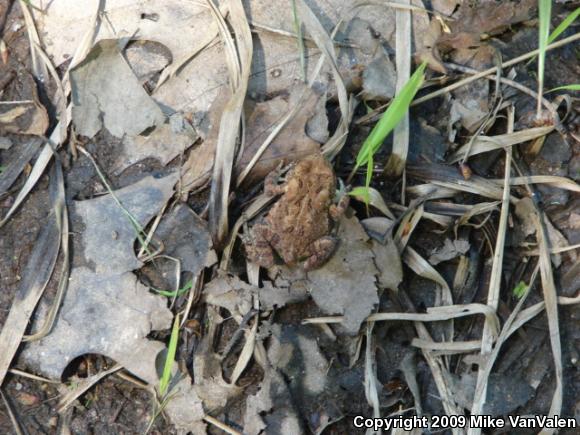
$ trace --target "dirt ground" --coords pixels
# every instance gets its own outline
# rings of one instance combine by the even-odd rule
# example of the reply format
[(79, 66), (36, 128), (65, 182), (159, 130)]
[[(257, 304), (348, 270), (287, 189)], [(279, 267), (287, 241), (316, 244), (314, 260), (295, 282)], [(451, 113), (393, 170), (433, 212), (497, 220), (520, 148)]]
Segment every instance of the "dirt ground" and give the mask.
[[(363, 322), (369, 313), (424, 313), (441, 304), (441, 285), (396, 256), (403, 275), (397, 289), (373, 285), (377, 304), (371, 303), (354, 334), (334, 324), (304, 324), (303, 320), (339, 314), (348, 317), (348, 310), (332, 313), (313, 295), (294, 296), (309, 281), (287, 268), (261, 271), (259, 290), (248, 271), (243, 243), (234, 243), (226, 276), (219, 272), (216, 260), (225, 258), (224, 244), (198, 250), (215, 251), (216, 259), (192, 274), (186, 264), (181, 272), (181, 284), (197, 276), (198, 293), (185, 292), (163, 299), (163, 308), (172, 314), (186, 312), (175, 357), (180, 372), (214, 399), (198, 398), (204, 412), (225, 425), (232, 433), (364, 433), (353, 425), (353, 416), (437, 415), (446, 414), (432, 368), (417, 344), (417, 322), (394, 320)], [(374, 157), (374, 175), (371, 185), (394, 213), (393, 226), (402, 223), (399, 236), (412, 233), (410, 244), (419, 256), (427, 260), (452, 290), (454, 304), (486, 304), (500, 219), (501, 197), (483, 199), (470, 190), (458, 190), (451, 200), (433, 200), (438, 193), (424, 194), (420, 205), (403, 196), (406, 186), (470, 180), (449, 158), (475, 133), (454, 121), (455, 139), (450, 141), (451, 97), (444, 95), (409, 109), (409, 152), (404, 176), (389, 177), (382, 173), (392, 151), (392, 138)], [(101, 379), (60, 413), (59, 400), (81, 382), (116, 365), (112, 355), (87, 354), (74, 356), (60, 377), (33, 361), (43, 360), (27, 354), (23, 343), (9, 367), (45, 377), (47, 381), (35, 380), (11, 370), (1, 385), (0, 434), (16, 433), (15, 426), (30, 434), (74, 433), (79, 434), (188, 433), (169, 411), (158, 414), (153, 389), (128, 379), (132, 370), (122, 370)], [(558, 111), (561, 118), (559, 128), (548, 133), (538, 155), (530, 154), (531, 140), (513, 146), (513, 159), (521, 174), (564, 177), (575, 187), (567, 189), (553, 183), (511, 186), (514, 199), (533, 198), (561, 239), (557, 248), (580, 244), (580, 141), (579, 91), (573, 91)], [(488, 383), (484, 415), (547, 415), (557, 384), (547, 314), (543, 311), (515, 331), (502, 345)], [(0, 330), (5, 327), (35, 246), (52, 215), (49, 169), (45, 171), (14, 215), (0, 229)], [(31, 82), (48, 116), (47, 134), (56, 124), (58, 113), (55, 82), (34, 83), (29, 41), (20, 3), (8, 0), (0, 2), (0, 34), (10, 53), (0, 69), (1, 101), (29, 100)], [(124, 143), (104, 128), (91, 138), (78, 136), (78, 144), (93, 157), (115, 191), (128, 188), (152, 175), (158, 181), (179, 172), (193, 154), (210, 160), (201, 138), (166, 164), (149, 157), (118, 171), (118, 155), (123, 155)], [(105, 196), (102, 178), (85, 154), (75, 154), (69, 142), (57, 151), (64, 173), (65, 196), (70, 208), (71, 269), (100, 269), (86, 254), (86, 224), (79, 203)], [(513, 292), (520, 282), (529, 283), (539, 259), (536, 235), (516, 213), (515, 199), (508, 218), (497, 317), (504, 326), (521, 299)], [(580, 311), (577, 303), (557, 306), (564, 392), (560, 416), (580, 419)], [(355, 109), (346, 141), (332, 163), (337, 176), (346, 181), (377, 119), (369, 118), (384, 101), (370, 99)], [(453, 397), (465, 414), (472, 407), (480, 353), (441, 353)], [(537, 22), (531, 19), (504, 26), (484, 40), (505, 62), (537, 48)], [(580, 44), (576, 41), (551, 51), (545, 70), (545, 90), (580, 81)], [(201, 188), (173, 196), (143, 224), (148, 230), (157, 213), (171, 214), (181, 204), (196, 213), (194, 222), (207, 234), (213, 191), (209, 181)], [(553, 271), (558, 296), (574, 299), (580, 289), (580, 272), (577, 249), (563, 250)], [(372, 254), (369, 263), (378, 262), (371, 248), (378, 243), (363, 220), (370, 217), (385, 218), (379, 210), (353, 198), (347, 216), (363, 234), (338, 246), (358, 246)], [(476, 177), (503, 181), (506, 161), (503, 147), (469, 157), (469, 171)], [(229, 190), (229, 232), (263, 190), (261, 174), (255, 181)], [(256, 312), (238, 292), (234, 302), (221, 300), (211, 289), (225, 284), (248, 293), (284, 288), (283, 303), (263, 302)], [(169, 260), (160, 258), (129, 270), (148, 289), (170, 288)], [(15, 166), (34, 138), (45, 136), (4, 129), (0, 135), (12, 141), (9, 149), (0, 148), (0, 167)], [(515, 130), (535, 128), (529, 120), (535, 112), (535, 99), (511, 89), (504, 91), (516, 110)], [(452, 340), (459, 342), (482, 340), (484, 315), (454, 318)], [(0, 192), (0, 216), (5, 216), (28, 177), (41, 145), (6, 192)], [(445, 62), (483, 69), (488, 65), (460, 54), (456, 40), (440, 52)], [(517, 63), (513, 80), (528, 88), (536, 89), (537, 61)], [(330, 138), (340, 126), (340, 104), (329, 89), (330, 98), (317, 107), (325, 110)], [(161, 329), (149, 326), (141, 339), (170, 345), (172, 318)], [(39, 307), (39, 320), (58, 292), (60, 274), (55, 272), (49, 281)], [(499, 201), (492, 210), (468, 218), (469, 225), (454, 225), (468, 208), (483, 202)], [(420, 97), (463, 76), (449, 69), (445, 80), (434, 80), (442, 74), (431, 69), (432, 82), (418, 93)], [(236, 372), (251, 333), (258, 344), (233, 386), (227, 382)], [(578, 6), (578, 2), (555, 2), (552, 13), (552, 28)], [(446, 341), (449, 320), (423, 323), (436, 341)], [(523, 307), (528, 308), (545, 300), (539, 273)], [(485, 136), (504, 135), (508, 124), (504, 107)], [(285, 93), (259, 95), (248, 93), (252, 105), (270, 102)], [(350, 282), (338, 273), (331, 279), (323, 266), (319, 272), (321, 281), (337, 283)], [(366, 173), (362, 167), (350, 180), (350, 186), (364, 186)], [(168, 225), (164, 247), (177, 243), (170, 227), (184, 224), (178, 220)], [(538, 429), (506, 429), (483, 433), (538, 433)], [(247, 422), (252, 414), (269, 428), (262, 432)], [(259, 345), (272, 363), (269, 369), (258, 361)], [(480, 101), (477, 86), (464, 88), (473, 95), (462, 101)], [(228, 433), (205, 419), (209, 434)], [(465, 279), (457, 284), (459, 264), (468, 265)], [(404, 210), (420, 207), (422, 211), (416, 222)], [(141, 84), (151, 93), (159, 73)], [(300, 431), (282, 426), (296, 416)], [(60, 252), (54, 270), (60, 271), (66, 259)], [(365, 285), (362, 277), (352, 284), (352, 292)], [(562, 36), (569, 37), (579, 30), (575, 23)], [(157, 355), (157, 372), (163, 372), (163, 358)], [(375, 389), (369, 388), (369, 369), (375, 378)], [(63, 76), (68, 65), (63, 62), (56, 70)], [(421, 433), (452, 433), (448, 430), (425, 430)], [(437, 224), (437, 216), (447, 216), (447, 224)], [(250, 127), (258, 114), (245, 118)], [(559, 433), (577, 433), (577, 429), (562, 429)], [(373, 409), (373, 391), (380, 406)], [(446, 243), (465, 242), (450, 249)], [(133, 252), (141, 250), (134, 238)], [(181, 233), (176, 238), (197, 237)]]

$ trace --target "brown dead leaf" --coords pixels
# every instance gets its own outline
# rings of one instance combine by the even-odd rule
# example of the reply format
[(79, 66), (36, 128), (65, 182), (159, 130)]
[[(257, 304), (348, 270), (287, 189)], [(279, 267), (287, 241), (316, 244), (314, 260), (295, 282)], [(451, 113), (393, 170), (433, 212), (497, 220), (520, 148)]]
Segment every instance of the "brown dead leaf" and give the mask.
[(452, 49), (469, 48), (479, 45), (481, 41), (489, 35), (495, 35), (501, 33), (509, 26), (529, 19), (534, 16), (536, 0), (508, 1), (499, 2), (492, 0), (485, 0), (475, 3), (466, 1), (462, 2), (456, 15), (457, 19), (449, 24), (451, 34), (442, 34), (438, 42), (438, 47), (445, 51)]
[(263, 179), (267, 174), (277, 167), (280, 161), (287, 163), (301, 159), (318, 151), (321, 145), (307, 135), (306, 128), (308, 121), (316, 115), (317, 111), (324, 113), (319, 106), (323, 100), (321, 95), (303, 85), (293, 87), (289, 96), (279, 96), (267, 101), (248, 105), (246, 111), (246, 145), (242, 155), (236, 164), (236, 173), (240, 173), (250, 161), (260, 146), (278, 123), (299, 102), (298, 100), (304, 91), (307, 93), (298, 112), (282, 129), (263, 154), (249, 174), (246, 180), (250, 182)]

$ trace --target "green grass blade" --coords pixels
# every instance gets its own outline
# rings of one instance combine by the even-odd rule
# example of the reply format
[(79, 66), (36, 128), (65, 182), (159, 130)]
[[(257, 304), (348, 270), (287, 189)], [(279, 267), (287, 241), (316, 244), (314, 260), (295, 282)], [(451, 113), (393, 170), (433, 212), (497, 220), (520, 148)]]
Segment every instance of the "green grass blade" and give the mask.
[(541, 112), (541, 101), (543, 93), (544, 80), (545, 62), (546, 48), (548, 44), (549, 33), (551, 12), (551, 0), (539, 0), (539, 21), (538, 44), (539, 51), (538, 60), (538, 92), (537, 113), (537, 117), (540, 118)]
[(580, 91), (580, 84), (569, 84), (571, 85), (566, 85), (554, 88), (548, 91), (549, 92), (551, 92), (561, 90)]
[(151, 290), (163, 296), (169, 297), (173, 297), (180, 296), (185, 293), (189, 290), (191, 289), (193, 281), (189, 280), (183, 287), (178, 289), (174, 291), (170, 291), (158, 289), (152, 287)]
[(360, 186), (355, 188), (348, 192), (348, 195), (355, 197), (358, 197), (363, 199), (366, 204), (368, 204), (370, 200), (370, 193), (368, 187), (364, 186)]
[[(548, 44), (552, 43), (577, 19), (580, 14), (580, 7), (574, 11), (569, 14), (557, 27), (553, 30), (548, 39)], [(525, 64), (528, 65), (536, 59), (536, 56), (534, 56)]]
[(528, 289), (527, 285), (524, 281), (520, 281), (512, 291), (512, 293), (517, 299), (521, 299)]
[(378, 150), (387, 136), (396, 126), (407, 112), (411, 103), (424, 81), (424, 73), (427, 63), (423, 62), (412, 75), (409, 80), (394, 99), (379, 121), (375, 126), (363, 144), (357, 158), (355, 170), (361, 166), (368, 163), (371, 158)]
[(173, 364), (174, 363), (179, 335), (179, 314), (177, 314), (174, 320), (170, 340), (164, 365), (162, 376), (160, 380), (159, 391), (161, 397), (165, 396), (167, 392), (171, 378), (171, 372)]
[(577, 19), (580, 14), (580, 7), (569, 14), (553, 31), (550, 35), (548, 39), (548, 44), (551, 44), (553, 42)]

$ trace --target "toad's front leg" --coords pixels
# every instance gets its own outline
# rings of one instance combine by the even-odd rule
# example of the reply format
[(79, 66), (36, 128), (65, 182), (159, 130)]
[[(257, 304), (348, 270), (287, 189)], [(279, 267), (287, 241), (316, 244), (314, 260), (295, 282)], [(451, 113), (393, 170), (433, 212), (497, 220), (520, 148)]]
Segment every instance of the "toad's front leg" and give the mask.
[(324, 236), (313, 242), (308, 251), (309, 256), (303, 265), (305, 271), (307, 271), (321, 267), (323, 264), (327, 262), (334, 252), (338, 244), (338, 239), (331, 236)]
[(349, 205), (350, 201), (350, 195), (345, 191), (340, 198), (337, 204), (332, 204), (329, 209), (329, 213), (332, 219), (336, 222), (338, 221), (340, 217), (344, 214)]
[(274, 253), (270, 244), (271, 236), (271, 229), (265, 222), (261, 222), (255, 224), (252, 228), (248, 237), (243, 241), (248, 259), (253, 263), (265, 268), (269, 268), (273, 266), (275, 262), (274, 259)]

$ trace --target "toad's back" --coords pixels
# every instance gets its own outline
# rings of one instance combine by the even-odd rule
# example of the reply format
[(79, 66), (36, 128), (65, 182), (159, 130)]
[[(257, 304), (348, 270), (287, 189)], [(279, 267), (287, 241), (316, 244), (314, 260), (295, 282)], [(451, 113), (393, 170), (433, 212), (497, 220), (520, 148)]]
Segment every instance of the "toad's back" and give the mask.
[(314, 241), (328, 234), (330, 229), (329, 212), (336, 188), (336, 180), (333, 169), (322, 155), (316, 155), (300, 161), (289, 176), (283, 194), (270, 211), (266, 219), (274, 234), (270, 241), (271, 245), (287, 264), (291, 264), (310, 255), (309, 249)]

